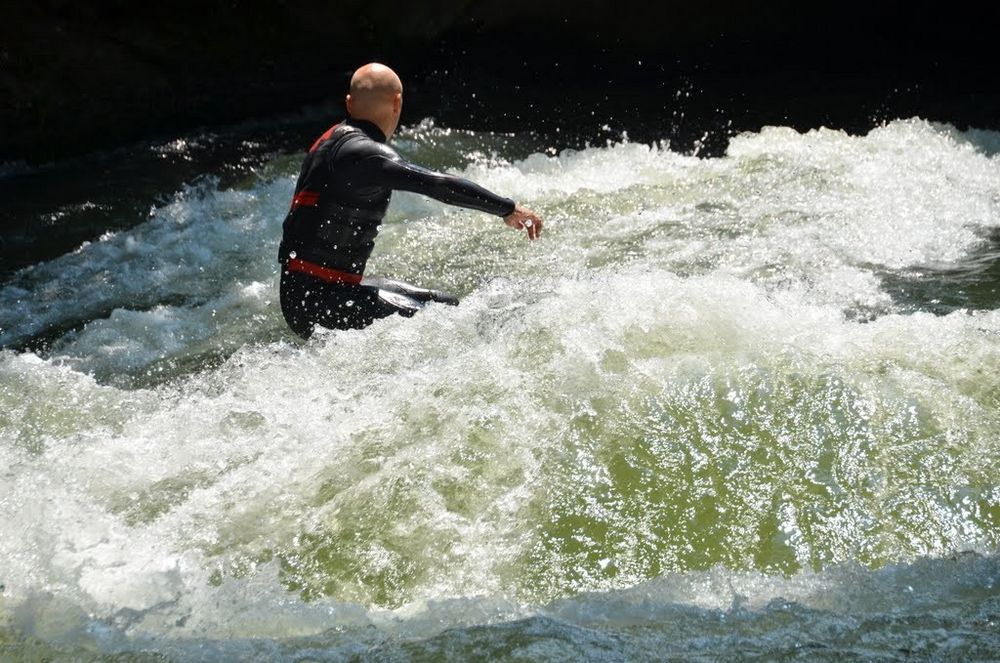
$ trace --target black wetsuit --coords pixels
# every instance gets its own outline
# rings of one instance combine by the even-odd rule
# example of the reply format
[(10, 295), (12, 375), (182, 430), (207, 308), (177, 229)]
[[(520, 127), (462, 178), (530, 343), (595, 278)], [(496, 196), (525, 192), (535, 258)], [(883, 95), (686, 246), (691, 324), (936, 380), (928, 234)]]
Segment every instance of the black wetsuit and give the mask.
[(429, 300), (457, 304), (453, 296), (386, 279), (362, 277), (393, 190), (415, 191), (446, 203), (504, 216), (514, 211), (514, 201), (496, 195), (467, 180), (411, 165), (385, 144), (386, 136), (371, 122), (349, 118), (324, 133), (312, 146), (303, 164), (290, 211), (285, 219), (279, 257), (282, 267), (280, 300), (282, 312), (291, 329), (307, 339), (316, 325), (341, 329), (365, 327), (375, 320), (395, 313), (411, 316)]

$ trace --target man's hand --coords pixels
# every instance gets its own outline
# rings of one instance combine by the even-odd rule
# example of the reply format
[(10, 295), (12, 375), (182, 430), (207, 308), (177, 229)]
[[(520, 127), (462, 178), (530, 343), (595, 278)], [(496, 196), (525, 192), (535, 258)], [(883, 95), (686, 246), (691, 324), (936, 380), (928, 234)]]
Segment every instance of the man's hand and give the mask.
[(529, 239), (533, 240), (538, 238), (541, 233), (543, 226), (543, 221), (539, 216), (530, 210), (515, 203), (515, 208), (513, 212), (503, 218), (506, 224), (518, 230), (526, 229)]

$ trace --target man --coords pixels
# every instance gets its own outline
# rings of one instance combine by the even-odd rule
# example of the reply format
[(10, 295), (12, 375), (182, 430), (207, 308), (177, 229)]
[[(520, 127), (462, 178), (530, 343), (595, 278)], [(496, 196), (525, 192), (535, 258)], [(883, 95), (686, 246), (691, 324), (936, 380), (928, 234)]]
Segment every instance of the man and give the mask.
[(385, 65), (370, 63), (358, 69), (352, 77), (346, 103), (349, 118), (325, 132), (309, 150), (297, 182), (291, 208), (283, 224), (283, 238), (278, 258), (282, 265), (280, 296), (282, 313), (293, 331), (307, 339), (316, 325), (336, 329), (361, 328), (394, 313), (411, 316), (429, 301), (458, 304), (454, 296), (386, 279), (364, 277), (364, 271), (393, 190), (417, 192), (449, 204), (483, 211), (503, 218), (506, 224), (536, 240), (544, 223), (536, 214), (465, 179), (423, 169), (407, 162), (385, 144), (397, 128), (402, 104), (402, 85), (397, 75)]

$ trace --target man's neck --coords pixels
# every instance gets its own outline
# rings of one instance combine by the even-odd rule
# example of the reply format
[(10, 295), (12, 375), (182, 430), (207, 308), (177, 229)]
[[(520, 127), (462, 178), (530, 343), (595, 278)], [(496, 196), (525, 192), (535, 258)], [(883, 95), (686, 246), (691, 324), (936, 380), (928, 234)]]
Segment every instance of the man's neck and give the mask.
[(388, 139), (385, 129), (375, 122), (371, 120), (352, 116), (348, 118), (350, 123), (361, 129), (370, 137), (378, 142), (385, 143)]

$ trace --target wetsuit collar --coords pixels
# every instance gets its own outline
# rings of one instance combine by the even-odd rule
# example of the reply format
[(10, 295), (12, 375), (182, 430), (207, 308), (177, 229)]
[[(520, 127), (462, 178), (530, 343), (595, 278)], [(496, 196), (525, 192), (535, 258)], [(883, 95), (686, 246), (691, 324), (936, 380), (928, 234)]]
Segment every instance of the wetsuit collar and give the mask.
[(387, 139), (382, 130), (375, 124), (367, 120), (359, 119), (348, 117), (344, 123), (362, 130), (368, 137), (380, 143), (386, 143)]

